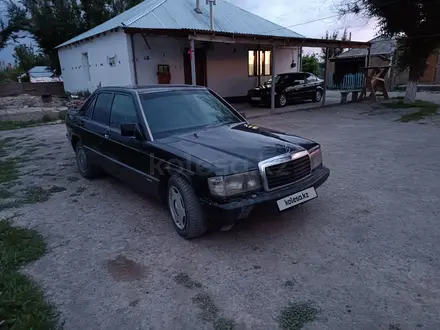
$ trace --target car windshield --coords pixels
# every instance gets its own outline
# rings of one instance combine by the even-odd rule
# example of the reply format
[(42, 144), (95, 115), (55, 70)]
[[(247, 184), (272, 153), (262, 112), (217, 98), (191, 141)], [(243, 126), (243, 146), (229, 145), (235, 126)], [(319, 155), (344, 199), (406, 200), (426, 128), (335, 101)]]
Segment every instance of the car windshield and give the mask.
[(241, 120), (219, 99), (212, 94), (207, 90), (195, 90), (181, 90), (140, 94), (141, 102), (152, 134), (155, 139), (163, 138), (175, 134), (188, 132), (209, 127), (218, 126), (241, 122)]

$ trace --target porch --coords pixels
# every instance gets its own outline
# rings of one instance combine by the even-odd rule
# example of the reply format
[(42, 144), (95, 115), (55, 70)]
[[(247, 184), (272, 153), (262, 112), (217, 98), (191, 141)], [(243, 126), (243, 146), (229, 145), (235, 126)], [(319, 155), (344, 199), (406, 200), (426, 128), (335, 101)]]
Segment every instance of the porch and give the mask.
[[(246, 96), (248, 90), (274, 77), (277, 73), (296, 72), (300, 70), (302, 47), (320, 47), (369, 48), (371, 43), (306, 38), (282, 37), (259, 35), (239, 35), (224, 32), (142, 29), (127, 28), (124, 32), (130, 35), (133, 67), (134, 83), (139, 85), (155, 83), (170, 84), (186, 84), (203, 85), (212, 89), (222, 96), (233, 101), (243, 100)], [(271, 99), (271, 109), (275, 109), (275, 86), (272, 84)], [(326, 98), (324, 94), (321, 105), (326, 105)], [(255, 54), (253, 61), (249, 58), (251, 51)], [(327, 83), (327, 71), (325, 77), (325, 87)]]

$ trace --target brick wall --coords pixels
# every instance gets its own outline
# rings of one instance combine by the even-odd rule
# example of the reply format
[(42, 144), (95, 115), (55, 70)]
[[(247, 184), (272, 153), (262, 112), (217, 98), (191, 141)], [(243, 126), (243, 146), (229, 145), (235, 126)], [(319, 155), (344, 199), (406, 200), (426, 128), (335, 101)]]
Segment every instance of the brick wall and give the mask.
[(9, 96), (13, 96), (23, 94), (27, 94), (35, 96), (40, 96), (45, 94), (61, 96), (65, 94), (63, 82), (58, 82), (36, 83), (20, 83), (15, 83), (0, 84), (0, 97)]

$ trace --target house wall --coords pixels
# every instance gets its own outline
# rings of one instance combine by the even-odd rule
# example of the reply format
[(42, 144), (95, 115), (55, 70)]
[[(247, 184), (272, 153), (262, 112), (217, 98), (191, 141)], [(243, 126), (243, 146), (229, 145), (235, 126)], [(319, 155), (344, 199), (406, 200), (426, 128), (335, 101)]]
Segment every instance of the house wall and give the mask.
[(189, 43), (188, 39), (176, 39), (163, 36), (157, 37), (146, 36), (147, 44), (140, 34), (136, 34), (134, 37), (134, 41), (137, 77), (139, 85), (158, 84), (157, 68), (159, 64), (170, 65), (171, 80), (171, 84), (184, 84), (184, 66), (183, 55), (185, 47), (189, 47)]
[[(224, 97), (230, 97), (245, 96), (250, 88), (258, 86), (258, 77), (254, 76), (248, 76), (248, 51), (256, 49), (256, 47), (242, 44), (235, 44), (213, 43), (211, 48), (207, 51), (207, 78), (208, 86)], [(275, 73), (297, 72), (298, 70), (298, 48), (276, 48), (274, 53), (275, 63)], [(262, 76), (259, 82), (263, 83), (272, 77), (271, 76)], [(290, 67), (292, 60), (292, 55), (297, 67), (293, 69)]]
[(420, 79), (420, 83), (431, 83), (435, 82), (436, 78), (437, 65), (437, 61), (438, 55), (436, 54), (428, 57), (427, 62), (427, 66), (426, 70), (423, 75)]
[[(129, 35), (120, 32), (112, 32), (89, 41), (65, 48), (59, 49), (59, 55), (65, 90), (72, 93), (84, 90), (94, 91), (98, 86), (125, 85), (135, 84), (135, 72), (132, 57), (132, 43)], [(224, 97), (246, 96), (248, 90), (258, 85), (258, 77), (248, 77), (248, 51), (256, 49), (256, 45), (213, 43), (208, 45), (206, 53), (207, 61), (206, 66), (208, 86)], [(185, 38), (178, 39), (162, 36), (146, 36), (147, 44), (139, 33), (133, 36), (137, 81), (139, 85), (158, 84), (157, 69), (159, 64), (170, 65), (171, 84), (184, 84), (185, 82), (183, 54), (189, 46), (189, 41)], [(275, 73), (295, 72), (299, 71), (299, 55), (298, 48), (276, 48), (274, 52), (275, 64)], [(87, 53), (90, 72), (90, 81), (86, 68), (87, 62), (83, 53)], [(259, 82), (263, 83), (272, 76), (262, 76)], [(294, 69), (290, 67), (293, 58), (297, 65)], [(114, 66), (109, 65), (109, 60), (115, 58)], [(197, 47), (207, 46), (200, 44), (196, 44), (196, 58), (197, 56)]]
[[(257, 77), (248, 77), (248, 51), (257, 47), (240, 44), (211, 43), (207, 49), (206, 54), (207, 61), (206, 65), (207, 77), (207, 85), (218, 93), (224, 97), (229, 97), (242, 96), (246, 95), (248, 90), (256, 86), (258, 81)], [(190, 47), (188, 39), (178, 39), (163, 37), (146, 37), (149, 47), (140, 35), (135, 35), (134, 39), (138, 84), (158, 84), (157, 71), (158, 64), (170, 64), (171, 84), (185, 84), (183, 53)], [(279, 48), (274, 51), (275, 61), (275, 73), (292, 72), (296, 72), (298, 67), (291, 69), (290, 66), (293, 57), (296, 63), (298, 63), (298, 48)], [(195, 55), (197, 59), (197, 48), (203, 46), (202, 44), (196, 44)], [(268, 80), (271, 76), (261, 77), (261, 82)]]
[[(72, 93), (85, 90), (92, 92), (101, 84), (101, 86), (122, 85), (129, 85), (133, 84), (132, 73), (130, 69), (131, 53), (129, 53), (130, 47), (130, 39), (128, 35), (121, 31), (115, 32), (108, 32), (104, 35), (92, 39), (88, 41), (61, 48), (58, 52), (65, 90)], [(90, 72), (90, 81), (85, 66), (84, 53), (87, 53)], [(114, 66), (110, 66), (109, 59), (114, 59)]]

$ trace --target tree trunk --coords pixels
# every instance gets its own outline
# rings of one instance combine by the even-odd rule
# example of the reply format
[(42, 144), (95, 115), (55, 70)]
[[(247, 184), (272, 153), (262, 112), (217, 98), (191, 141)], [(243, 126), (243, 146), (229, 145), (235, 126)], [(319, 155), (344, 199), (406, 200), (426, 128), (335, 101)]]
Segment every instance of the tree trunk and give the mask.
[(416, 98), (417, 89), (418, 83), (418, 81), (415, 81), (409, 80), (406, 89), (406, 91), (404, 99), (404, 103), (414, 103)]
[(409, 71), (409, 79), (407, 84), (406, 91), (404, 99), (404, 103), (414, 103), (416, 99), (417, 90), (418, 82), (421, 76), (423, 71), (421, 72), (415, 67), (411, 67)]

